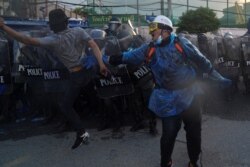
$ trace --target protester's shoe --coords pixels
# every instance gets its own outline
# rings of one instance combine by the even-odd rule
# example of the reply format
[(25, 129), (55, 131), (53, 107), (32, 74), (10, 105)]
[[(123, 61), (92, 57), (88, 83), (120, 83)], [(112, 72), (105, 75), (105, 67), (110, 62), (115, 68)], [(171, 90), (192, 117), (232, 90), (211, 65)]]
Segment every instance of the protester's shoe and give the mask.
[(198, 163), (194, 163), (190, 162), (188, 163), (188, 167), (200, 167), (196, 164)]
[(167, 166), (168, 167), (173, 167), (173, 162), (174, 161), (170, 160)]
[(88, 142), (89, 137), (89, 133), (87, 132), (83, 132), (81, 133), (77, 133), (76, 138), (76, 139), (73, 146), (72, 145), (72, 149), (74, 149), (78, 147), (82, 144), (87, 144)]

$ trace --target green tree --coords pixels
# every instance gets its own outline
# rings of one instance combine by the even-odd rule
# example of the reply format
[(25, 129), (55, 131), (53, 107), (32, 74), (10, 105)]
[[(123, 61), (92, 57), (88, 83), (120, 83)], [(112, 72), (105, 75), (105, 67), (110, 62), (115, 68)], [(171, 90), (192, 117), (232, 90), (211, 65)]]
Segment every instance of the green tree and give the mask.
[(195, 10), (190, 10), (184, 13), (183, 14), (179, 19), (180, 19), (179, 23), (177, 25), (177, 33), (183, 31), (187, 31), (190, 33), (194, 33), (198, 34), (199, 33), (203, 33), (210, 32), (218, 30), (218, 29), (220, 25), (219, 19), (216, 17), (216, 13), (214, 13), (211, 9), (202, 7), (199, 8)]
[(93, 8), (82, 7), (78, 7), (74, 9), (74, 12), (77, 14), (83, 16), (94, 15), (98, 14), (93, 10)]
[(105, 15), (112, 14), (112, 9), (107, 7), (90, 6), (84, 6), (82, 7), (78, 7), (74, 9), (74, 12), (79, 15), (84, 16), (94, 15), (103, 14)]

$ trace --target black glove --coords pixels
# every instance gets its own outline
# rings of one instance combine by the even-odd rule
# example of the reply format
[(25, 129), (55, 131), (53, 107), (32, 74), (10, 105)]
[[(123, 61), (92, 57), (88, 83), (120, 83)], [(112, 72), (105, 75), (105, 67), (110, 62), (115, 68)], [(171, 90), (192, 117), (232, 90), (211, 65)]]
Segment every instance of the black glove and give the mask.
[(109, 64), (114, 65), (115, 66), (123, 63), (122, 60), (122, 56), (124, 55), (120, 54), (122, 55), (114, 55), (110, 56), (109, 60)]

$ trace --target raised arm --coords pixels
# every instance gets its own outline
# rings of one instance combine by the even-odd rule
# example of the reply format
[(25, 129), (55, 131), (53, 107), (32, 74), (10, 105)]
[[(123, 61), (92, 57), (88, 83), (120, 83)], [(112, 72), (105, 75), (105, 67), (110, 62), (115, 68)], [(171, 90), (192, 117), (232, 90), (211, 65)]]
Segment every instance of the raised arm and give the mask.
[(30, 37), (19, 32), (18, 32), (6, 25), (5, 26), (4, 20), (1, 16), (0, 18), (0, 28), (5, 32), (11, 37), (18, 41), (28, 45), (33, 45), (38, 46), (40, 45), (39, 41), (35, 38)]
[(88, 41), (89, 46), (91, 47), (96, 58), (100, 67), (100, 73), (105, 76), (107, 76), (108, 72), (108, 70), (104, 63), (103, 64), (102, 56), (101, 52), (98, 46), (94, 41), (93, 39), (92, 39)]

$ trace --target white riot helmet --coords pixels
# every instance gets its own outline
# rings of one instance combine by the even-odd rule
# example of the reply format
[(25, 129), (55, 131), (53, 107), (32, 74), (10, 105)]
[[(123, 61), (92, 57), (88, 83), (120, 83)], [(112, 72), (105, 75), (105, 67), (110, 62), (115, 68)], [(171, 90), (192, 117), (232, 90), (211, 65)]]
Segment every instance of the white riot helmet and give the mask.
[(163, 15), (159, 15), (156, 17), (155, 18), (151, 24), (150, 22), (149, 29), (149, 33), (151, 33), (157, 29), (162, 29), (167, 30), (171, 32), (173, 31), (173, 25), (171, 20), (167, 17)]

